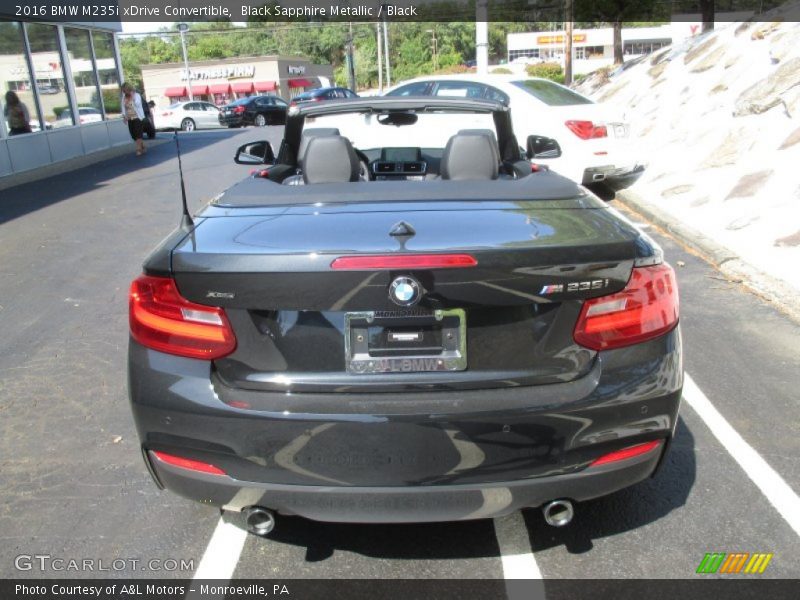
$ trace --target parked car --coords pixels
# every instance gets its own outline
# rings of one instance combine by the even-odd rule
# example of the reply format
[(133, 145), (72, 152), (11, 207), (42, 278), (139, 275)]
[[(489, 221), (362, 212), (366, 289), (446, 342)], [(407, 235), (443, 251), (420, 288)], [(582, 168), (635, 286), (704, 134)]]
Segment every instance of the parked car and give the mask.
[(652, 476), (663, 461), (677, 424), (683, 373), (676, 276), (653, 240), (583, 187), (545, 168), (535, 173), (520, 154), (508, 106), (495, 101), (454, 98), (393, 97), (305, 104), (290, 112), (277, 160), (268, 141), (244, 144), (234, 160), (262, 168), (208, 203), (193, 223), (186, 220), (149, 257), (130, 291), (129, 395), (144, 458), (156, 484), (204, 504), (245, 513), (249, 531), (264, 535), (274, 527), (276, 513), (343, 522), (413, 522), (489, 518), (527, 507), (541, 507), (550, 525), (566, 525), (573, 515), (573, 503), (608, 494)]
[(223, 126), (232, 127), (239, 127), (249, 125), (262, 126), (281, 124), (285, 122), (288, 105), (282, 98), (275, 96), (252, 96), (234, 101), (221, 108), (218, 118), (218, 123)]
[(304, 92), (292, 98), (291, 105), (296, 105), (308, 102), (318, 102), (328, 100), (358, 98), (358, 94), (349, 89), (340, 87), (323, 87)]
[(212, 103), (201, 101), (184, 101), (174, 103), (163, 110), (157, 112), (155, 123), (156, 129), (167, 130), (175, 130), (192, 131), (199, 129), (216, 128), (220, 127), (219, 120), (220, 109)]
[(532, 133), (559, 141), (559, 148), (547, 148), (542, 152), (536, 147), (527, 147), (529, 158), (538, 163), (550, 166), (553, 170), (604, 195), (629, 187), (641, 176), (645, 168), (644, 161), (634, 155), (630, 140), (630, 126), (622, 116), (615, 114), (608, 108), (566, 87), (546, 79), (514, 75), (453, 75), (423, 77), (406, 82), (386, 92), (386, 96), (420, 95), (446, 97), (482, 98), (500, 101), (514, 110), (514, 130), (518, 140), (528, 140)]
[[(79, 124), (103, 121), (102, 113), (99, 109), (92, 107), (78, 107), (79, 115)], [(71, 108), (65, 108), (60, 112), (58, 117), (52, 124), (52, 128), (60, 128), (74, 125)]]

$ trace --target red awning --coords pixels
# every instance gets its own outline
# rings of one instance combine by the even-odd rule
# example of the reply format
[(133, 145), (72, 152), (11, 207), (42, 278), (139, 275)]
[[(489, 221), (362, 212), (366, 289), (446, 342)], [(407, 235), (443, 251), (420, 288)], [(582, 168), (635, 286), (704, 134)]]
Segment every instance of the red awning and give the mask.
[(223, 84), (213, 84), (208, 87), (210, 94), (226, 94), (230, 93), (230, 87), (231, 87), (229, 83), (225, 83)]
[(191, 91), (193, 96), (203, 95), (207, 95), (209, 92), (209, 85), (199, 85), (197, 86), (191, 86)]
[(181, 86), (179, 87), (170, 87), (165, 90), (164, 95), (171, 98), (176, 97), (182, 97), (188, 95), (185, 87)]
[(278, 88), (275, 81), (265, 81), (263, 82), (256, 82), (254, 85), (255, 91), (259, 92), (274, 91)]
[(234, 93), (251, 93), (253, 90), (253, 82), (240, 82), (238, 83), (231, 84), (231, 88)]
[(309, 80), (305, 79), (290, 79), (288, 83), (289, 83), (289, 87), (294, 88), (304, 88), (311, 87), (313, 84)]

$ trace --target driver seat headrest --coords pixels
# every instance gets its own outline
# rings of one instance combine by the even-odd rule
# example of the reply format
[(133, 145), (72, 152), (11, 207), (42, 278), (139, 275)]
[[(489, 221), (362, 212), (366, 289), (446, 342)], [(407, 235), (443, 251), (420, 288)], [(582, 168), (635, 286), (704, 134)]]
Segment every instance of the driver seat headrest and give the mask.
[(304, 157), (303, 179), (306, 184), (324, 183), (355, 182), (360, 180), (360, 163), (351, 142), (346, 138), (336, 134), (310, 138)]
[(302, 169), (306, 150), (311, 139), (315, 137), (338, 135), (340, 135), (340, 131), (338, 128), (330, 127), (321, 127), (317, 128), (307, 128), (302, 131), (297, 157), (297, 165)]
[(498, 178), (500, 159), (499, 147), (493, 132), (487, 129), (468, 129), (460, 131), (449, 139), (442, 156), (440, 169), (441, 179), (452, 180), (493, 180)]

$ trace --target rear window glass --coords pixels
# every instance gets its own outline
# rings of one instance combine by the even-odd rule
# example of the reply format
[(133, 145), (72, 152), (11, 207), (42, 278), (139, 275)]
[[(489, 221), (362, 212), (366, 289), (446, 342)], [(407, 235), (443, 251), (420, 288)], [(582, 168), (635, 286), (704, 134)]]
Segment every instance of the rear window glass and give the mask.
[(548, 105), (553, 106), (564, 106), (586, 104), (592, 104), (592, 101), (566, 88), (552, 82), (544, 80), (532, 80), (517, 81), (511, 82), (517, 87), (523, 90)]

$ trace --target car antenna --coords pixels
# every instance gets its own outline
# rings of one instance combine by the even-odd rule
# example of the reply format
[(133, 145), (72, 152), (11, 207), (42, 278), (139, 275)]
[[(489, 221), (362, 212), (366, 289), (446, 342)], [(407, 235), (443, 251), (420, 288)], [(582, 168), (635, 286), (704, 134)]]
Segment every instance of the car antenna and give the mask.
[(177, 153), (179, 168), (180, 184), (181, 188), (182, 206), (181, 228), (190, 231), (194, 225), (194, 223), (188, 209), (182, 166), (180, 148), (178, 136), (178, 132), (175, 130), (174, 137)]

